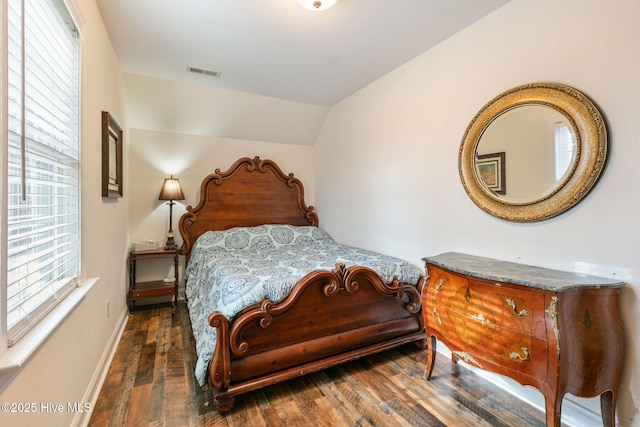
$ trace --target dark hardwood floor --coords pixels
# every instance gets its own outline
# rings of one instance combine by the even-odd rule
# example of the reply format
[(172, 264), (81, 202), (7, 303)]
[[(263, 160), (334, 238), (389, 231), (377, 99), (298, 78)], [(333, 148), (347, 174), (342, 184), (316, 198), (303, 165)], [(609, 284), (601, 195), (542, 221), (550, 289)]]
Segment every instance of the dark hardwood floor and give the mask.
[(490, 384), (472, 372), (439, 356), (431, 382), (425, 379), (426, 352), (412, 344), (239, 396), (233, 410), (221, 415), (210, 406), (210, 390), (198, 386), (192, 373), (195, 362), (192, 337), (186, 308), (181, 301), (175, 313), (168, 307), (156, 308), (135, 312), (130, 316), (92, 415), (90, 426), (301, 426), (306, 425), (329, 426), (544, 426), (544, 414)]

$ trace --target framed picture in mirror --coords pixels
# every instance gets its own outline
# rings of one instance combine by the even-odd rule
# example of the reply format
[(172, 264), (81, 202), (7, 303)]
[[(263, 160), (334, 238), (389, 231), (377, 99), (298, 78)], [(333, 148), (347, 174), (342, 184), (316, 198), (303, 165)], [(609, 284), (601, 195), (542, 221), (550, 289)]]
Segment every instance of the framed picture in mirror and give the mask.
[(500, 153), (495, 153), (480, 155), (477, 156), (476, 164), (479, 176), (487, 187), (496, 194), (502, 195), (506, 195), (506, 187), (505, 152), (498, 152)]

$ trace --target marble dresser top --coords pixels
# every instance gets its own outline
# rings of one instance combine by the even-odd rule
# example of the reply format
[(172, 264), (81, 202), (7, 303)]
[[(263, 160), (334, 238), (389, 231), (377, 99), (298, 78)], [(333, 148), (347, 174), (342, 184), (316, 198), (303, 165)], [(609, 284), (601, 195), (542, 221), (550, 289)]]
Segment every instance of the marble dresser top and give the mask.
[(448, 252), (436, 256), (423, 258), (423, 261), (448, 270), (478, 278), (522, 285), (557, 292), (563, 292), (575, 289), (602, 288), (616, 288), (623, 287), (625, 283), (616, 280), (577, 273), (556, 270), (487, 258), (452, 252)]

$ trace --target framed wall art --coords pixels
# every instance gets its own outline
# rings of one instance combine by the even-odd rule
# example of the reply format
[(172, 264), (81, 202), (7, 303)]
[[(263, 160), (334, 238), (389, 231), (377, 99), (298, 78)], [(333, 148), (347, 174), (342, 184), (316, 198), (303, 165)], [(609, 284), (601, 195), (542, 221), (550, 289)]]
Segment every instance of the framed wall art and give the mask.
[(108, 112), (104, 111), (102, 113), (102, 197), (111, 198), (123, 197), (123, 133), (121, 128), (112, 116)]

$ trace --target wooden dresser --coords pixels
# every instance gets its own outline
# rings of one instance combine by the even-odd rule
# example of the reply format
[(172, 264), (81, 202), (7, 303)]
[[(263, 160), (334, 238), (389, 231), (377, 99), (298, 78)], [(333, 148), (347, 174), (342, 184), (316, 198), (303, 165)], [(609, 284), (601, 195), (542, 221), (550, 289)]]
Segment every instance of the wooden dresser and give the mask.
[(615, 426), (615, 409), (620, 381), (624, 350), (624, 336), (618, 308), (619, 289), (625, 284), (610, 279), (554, 270), (456, 253), (445, 253), (437, 256), (424, 258), (429, 278), (422, 295), (422, 307), (426, 333), (429, 340), (427, 375), (430, 380), (435, 360), (437, 338), (451, 350), (453, 361), (462, 360), (472, 366), (505, 375), (524, 385), (530, 385), (541, 391), (545, 398), (547, 426), (560, 426), (562, 399), (566, 392), (582, 397), (600, 396), (603, 421), (604, 426)]

